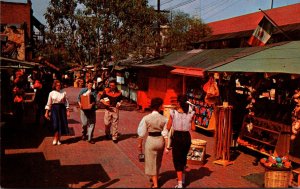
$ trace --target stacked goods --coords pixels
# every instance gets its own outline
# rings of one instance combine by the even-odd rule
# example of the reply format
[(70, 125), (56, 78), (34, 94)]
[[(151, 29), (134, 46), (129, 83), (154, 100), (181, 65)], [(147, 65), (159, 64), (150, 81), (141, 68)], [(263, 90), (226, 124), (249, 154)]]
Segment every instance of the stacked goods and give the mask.
[(264, 188), (288, 188), (290, 178), (291, 174), (291, 167), (292, 169), (291, 163), (289, 160), (287, 156), (281, 156), (273, 155), (267, 158), (263, 158), (260, 160), (261, 164), (265, 167), (265, 169)]
[(262, 158), (260, 161), (262, 165), (266, 168), (273, 168), (275, 170), (290, 170), (291, 168), (291, 162), (288, 158), (288, 156), (277, 156), (273, 155), (266, 158)]

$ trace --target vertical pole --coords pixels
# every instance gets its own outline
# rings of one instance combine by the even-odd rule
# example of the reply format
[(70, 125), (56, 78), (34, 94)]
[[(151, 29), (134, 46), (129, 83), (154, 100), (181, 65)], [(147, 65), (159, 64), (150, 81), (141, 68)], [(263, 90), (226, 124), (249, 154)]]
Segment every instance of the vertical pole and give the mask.
[(273, 7), (273, 0), (271, 0), (271, 10)]
[(185, 94), (186, 92), (186, 76), (183, 76), (183, 85), (181, 86), (183, 86), (182, 90), (182, 94)]
[[(156, 49), (156, 56), (160, 56), (160, 42), (161, 44), (160, 39), (160, 21), (158, 18), (157, 23), (157, 38), (158, 38)], [(157, 0), (157, 9), (159, 16), (160, 14), (160, 0)]]

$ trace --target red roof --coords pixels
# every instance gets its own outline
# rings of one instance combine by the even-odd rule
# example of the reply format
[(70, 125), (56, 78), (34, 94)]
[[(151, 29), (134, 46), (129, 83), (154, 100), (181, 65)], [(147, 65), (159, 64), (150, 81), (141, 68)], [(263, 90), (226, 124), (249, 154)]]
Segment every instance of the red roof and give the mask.
[[(212, 35), (216, 35), (221, 34), (230, 33), (249, 30), (254, 30), (264, 15), (261, 11), (253, 13), (244, 15), (224, 20), (208, 23), (208, 24), (212, 29), (213, 32)], [(300, 3), (295, 4), (276, 8), (270, 9), (265, 11), (270, 18), (278, 25), (281, 26), (291, 24), (300, 23)]]

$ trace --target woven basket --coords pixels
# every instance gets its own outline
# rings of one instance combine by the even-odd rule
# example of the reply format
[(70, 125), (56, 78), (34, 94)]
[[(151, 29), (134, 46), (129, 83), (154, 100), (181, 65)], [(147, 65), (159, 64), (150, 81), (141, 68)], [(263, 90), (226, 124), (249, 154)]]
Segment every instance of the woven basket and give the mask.
[(288, 188), (290, 177), (291, 171), (289, 170), (276, 171), (268, 169), (265, 169), (265, 176), (264, 180), (265, 188)]
[(192, 145), (199, 146), (206, 146), (207, 142), (207, 141), (199, 139), (192, 139), (191, 141)]

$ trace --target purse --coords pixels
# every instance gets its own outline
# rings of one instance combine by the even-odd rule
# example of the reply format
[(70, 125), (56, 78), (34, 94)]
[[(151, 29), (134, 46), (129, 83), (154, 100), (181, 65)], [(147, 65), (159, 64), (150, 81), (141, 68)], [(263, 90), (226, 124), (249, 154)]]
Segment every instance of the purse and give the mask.
[(142, 153), (138, 155), (139, 162), (144, 162), (145, 160), (145, 155)]

